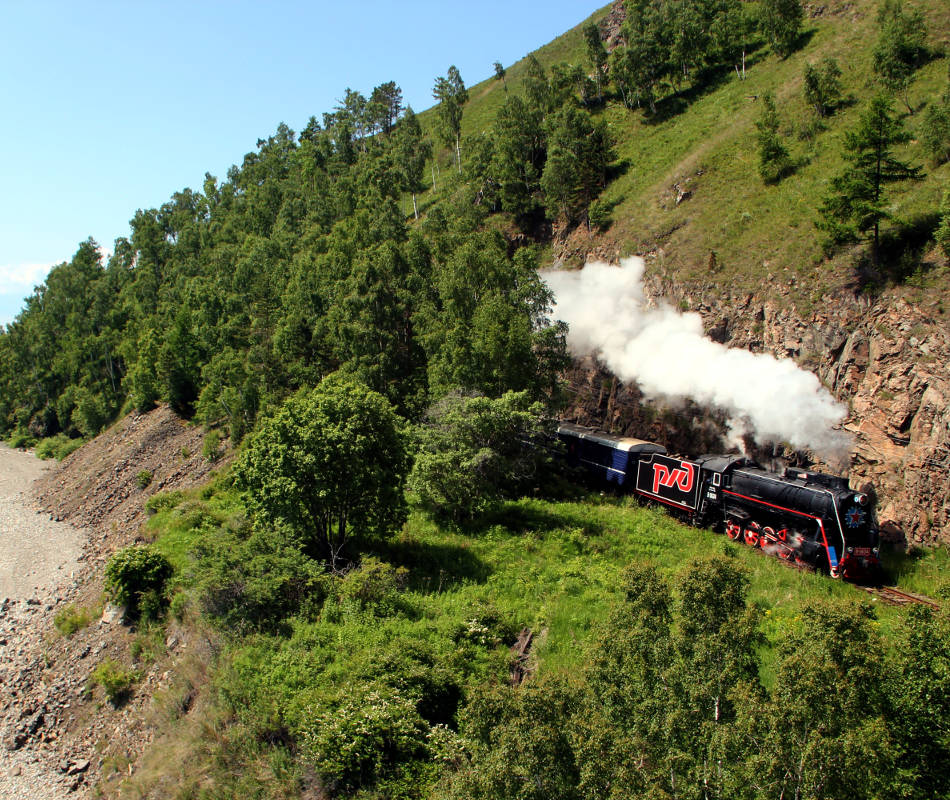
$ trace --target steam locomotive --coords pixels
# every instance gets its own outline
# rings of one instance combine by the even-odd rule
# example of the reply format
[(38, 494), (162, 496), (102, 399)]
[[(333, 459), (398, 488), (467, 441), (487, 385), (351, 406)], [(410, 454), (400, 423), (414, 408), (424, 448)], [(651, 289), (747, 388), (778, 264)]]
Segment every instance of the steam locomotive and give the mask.
[(570, 423), (560, 423), (557, 435), (565, 445), (569, 462), (586, 469), (594, 479), (667, 506), (697, 527), (711, 527), (725, 533), (729, 538), (770, 552), (782, 559), (810, 564), (836, 578), (857, 579), (872, 577), (880, 567), (878, 532), (869, 495), (851, 490), (846, 478), (788, 467), (781, 473), (770, 472), (751, 459), (734, 455), (710, 455), (691, 460), (670, 456), (663, 446), (634, 438), (621, 437)]

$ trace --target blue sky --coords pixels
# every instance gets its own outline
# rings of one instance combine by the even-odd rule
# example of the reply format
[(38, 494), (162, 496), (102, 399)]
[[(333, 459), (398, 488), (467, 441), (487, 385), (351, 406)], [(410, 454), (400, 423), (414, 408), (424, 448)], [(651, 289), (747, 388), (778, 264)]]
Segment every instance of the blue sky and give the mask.
[(404, 101), (420, 111), (431, 106), (433, 81), (455, 63), (469, 86), (489, 77), (496, 59), (507, 66), (585, 19), (607, 0), (547, 0), (460, 2), (268, 2), (43, 2), (39, 0), (0, 0), (0, 109), (0, 325), (11, 320), (51, 265), (70, 259), (81, 240), (91, 236), (109, 251), (116, 237), (128, 234), (128, 222), (138, 208), (157, 207), (184, 186), (200, 189), (206, 170), (221, 178), (282, 121), (299, 131), (310, 117), (331, 110), (349, 86), (368, 95), (374, 86), (392, 79), (403, 89)]

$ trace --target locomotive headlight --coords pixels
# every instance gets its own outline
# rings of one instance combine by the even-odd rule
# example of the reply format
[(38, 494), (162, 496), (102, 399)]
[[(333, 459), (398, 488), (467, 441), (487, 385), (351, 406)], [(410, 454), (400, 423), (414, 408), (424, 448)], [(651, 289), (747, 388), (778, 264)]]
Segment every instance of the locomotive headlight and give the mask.
[(876, 557), (879, 553), (880, 547), (875, 547), (873, 549), (872, 547), (872, 552)]
[(868, 494), (860, 493), (855, 495), (854, 499), (858, 504), (862, 506), (866, 506), (868, 502)]
[(852, 547), (847, 547), (847, 551), (849, 554), (853, 554), (854, 550), (854, 548)]

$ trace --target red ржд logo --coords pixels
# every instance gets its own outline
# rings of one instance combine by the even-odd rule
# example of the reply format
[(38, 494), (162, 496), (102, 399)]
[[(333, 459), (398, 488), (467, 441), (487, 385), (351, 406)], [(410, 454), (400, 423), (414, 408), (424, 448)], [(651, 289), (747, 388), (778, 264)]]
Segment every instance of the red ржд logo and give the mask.
[(653, 494), (659, 494), (659, 487), (672, 487), (676, 485), (682, 492), (687, 493), (692, 489), (694, 481), (694, 469), (692, 464), (682, 463), (680, 467), (672, 469), (662, 464), (654, 464)]

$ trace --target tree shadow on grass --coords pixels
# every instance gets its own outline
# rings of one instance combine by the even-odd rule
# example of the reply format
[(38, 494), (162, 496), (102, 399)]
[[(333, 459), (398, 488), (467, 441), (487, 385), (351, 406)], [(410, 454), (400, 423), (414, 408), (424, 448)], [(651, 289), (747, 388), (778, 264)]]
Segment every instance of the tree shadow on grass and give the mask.
[(580, 513), (574, 514), (569, 512), (555, 511), (545, 504), (521, 501), (512, 501), (500, 505), (484, 514), (466, 527), (466, 531), (476, 536), (497, 527), (503, 528), (513, 535), (527, 535), (544, 534), (554, 530), (575, 527), (583, 527), (589, 534), (597, 535), (602, 532), (601, 526), (592, 522), (587, 516)]
[(880, 238), (878, 264), (874, 265), (869, 255), (865, 256), (857, 266), (858, 290), (874, 295), (879, 294), (892, 285), (902, 285), (915, 280), (923, 280), (935, 265), (925, 260), (925, 256), (930, 247), (940, 216), (938, 210), (918, 215), (895, 228), (884, 231)]
[(422, 593), (437, 593), (462, 583), (485, 583), (491, 572), (490, 566), (464, 545), (424, 542), (413, 539), (400, 539), (377, 544), (372, 553), (395, 567), (405, 567), (408, 571), (408, 589)]

